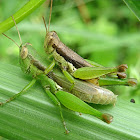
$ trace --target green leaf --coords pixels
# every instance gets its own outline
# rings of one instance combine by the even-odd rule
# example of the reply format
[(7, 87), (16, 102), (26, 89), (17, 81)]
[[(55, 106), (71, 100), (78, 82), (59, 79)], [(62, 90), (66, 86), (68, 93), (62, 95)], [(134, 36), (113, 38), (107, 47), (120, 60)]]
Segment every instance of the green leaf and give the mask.
[[(39, 82), (33, 86), (30, 90), (13, 101), (0, 108), (0, 135), (8, 139), (22, 139), (27, 140), (31, 139), (36, 140), (42, 139), (40, 140), (52, 139), (56, 140), (65, 139), (85, 140), (90, 139), (102, 139), (107, 140), (111, 139), (115, 140), (121, 139), (126, 140), (130, 139), (133, 140), (140, 139), (140, 106), (136, 104), (131, 103), (128, 101), (123, 101), (118, 98), (118, 101), (115, 107), (113, 106), (105, 106), (90, 104), (93, 107), (103, 112), (109, 113), (114, 116), (114, 120), (111, 124), (107, 124), (96, 118), (90, 115), (84, 114), (80, 115), (67, 109), (63, 107), (62, 109), (65, 121), (70, 132), (68, 135), (65, 134), (60, 115), (59, 110), (48, 97), (45, 93)], [(33, 79), (27, 75), (23, 74), (19, 67), (17, 67), (8, 64), (0, 63), (0, 102), (5, 100), (17, 93), (26, 85)]]
[(138, 0), (123, 0), (126, 4), (132, 11), (139, 20), (140, 20), (140, 1)]
[[(16, 22), (17, 23), (18, 23), (23, 20), (23, 19), (29, 15), (34, 11), (42, 4), (43, 4), (43, 2), (47, 1), (45, 0), (31, 0), (26, 4), (21, 8), (21, 9), (16, 12), (13, 16)], [(12, 17), (10, 17), (1, 23), (0, 24), (0, 34), (8, 30), (14, 26), (15, 25), (13, 20)]]

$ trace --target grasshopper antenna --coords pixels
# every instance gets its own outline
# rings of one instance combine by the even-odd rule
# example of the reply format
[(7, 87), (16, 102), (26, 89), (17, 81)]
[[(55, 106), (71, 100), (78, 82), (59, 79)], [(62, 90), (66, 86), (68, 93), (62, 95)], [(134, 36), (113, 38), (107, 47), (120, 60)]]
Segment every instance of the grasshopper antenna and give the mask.
[(50, 23), (51, 19), (52, 7), (53, 0), (51, 0), (51, 4), (50, 11), (49, 19), (48, 30), (47, 28), (44, 16), (42, 16), (45, 27), (46, 31), (46, 33), (49, 32)]
[(21, 45), (22, 43), (22, 42), (20, 34), (15, 20), (14, 19), (13, 15), (12, 17), (16, 27), (17, 32), (18, 30), (18, 34), (20, 41)]
[(51, 4), (50, 11), (49, 20), (48, 29), (48, 33), (49, 31), (50, 23), (51, 19), (52, 7), (53, 0), (51, 0)]
[(20, 46), (11, 38), (6, 35), (7, 34), (2, 33), (3, 35), (12, 41), (20, 48)]
[(46, 31), (47, 34), (47, 28), (44, 16), (42, 16), (45, 27)]

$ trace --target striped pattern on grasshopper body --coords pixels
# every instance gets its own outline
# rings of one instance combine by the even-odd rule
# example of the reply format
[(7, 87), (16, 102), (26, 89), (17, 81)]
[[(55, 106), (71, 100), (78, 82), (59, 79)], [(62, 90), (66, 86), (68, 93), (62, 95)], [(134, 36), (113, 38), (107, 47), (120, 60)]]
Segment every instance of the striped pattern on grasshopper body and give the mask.
[[(111, 91), (104, 88), (100, 87), (88, 82), (83, 81), (76, 79), (75, 80), (75, 85), (71, 91), (72, 95), (73, 94), (82, 100), (90, 103), (100, 104), (104, 105), (111, 104), (115, 104), (117, 100), (117, 95), (113, 95), (115, 94)], [(49, 76), (58, 84), (62, 87), (63, 87), (64, 90), (68, 91), (71, 86), (71, 84), (65, 77), (61, 75), (57, 75), (54, 73), (49, 73), (49, 75), (47, 76)]]
[[(77, 69), (83, 67), (92, 67), (92, 65), (90, 64), (80, 56), (65, 45), (61, 42), (56, 32), (55, 31), (51, 31), (46, 34), (44, 45), (45, 51), (47, 54), (51, 54), (52, 53), (54, 58), (55, 58), (56, 62), (57, 60), (58, 62), (62, 67), (62, 68), (66, 68), (69, 72), (73, 72), (74, 67), (75, 68)], [(73, 67), (71, 65), (72, 63)]]

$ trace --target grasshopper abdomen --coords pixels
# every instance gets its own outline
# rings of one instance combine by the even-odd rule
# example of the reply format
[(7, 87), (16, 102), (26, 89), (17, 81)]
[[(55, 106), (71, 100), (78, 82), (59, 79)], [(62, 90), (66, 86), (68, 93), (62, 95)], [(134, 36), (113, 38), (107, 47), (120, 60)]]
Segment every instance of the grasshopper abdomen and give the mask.
[[(111, 91), (95, 85), (91, 83), (83, 81), (76, 79), (75, 80), (75, 85), (71, 91), (72, 95), (73, 94), (82, 100), (90, 103), (101, 104), (107, 105), (108, 104), (115, 104), (117, 100), (117, 95), (113, 95), (115, 94)], [(68, 91), (71, 85), (71, 84), (65, 77), (61, 75), (57, 75), (53, 73), (49, 73), (49, 77), (50, 77), (59, 85), (65, 90)], [(63, 78), (63, 82), (62, 80)]]

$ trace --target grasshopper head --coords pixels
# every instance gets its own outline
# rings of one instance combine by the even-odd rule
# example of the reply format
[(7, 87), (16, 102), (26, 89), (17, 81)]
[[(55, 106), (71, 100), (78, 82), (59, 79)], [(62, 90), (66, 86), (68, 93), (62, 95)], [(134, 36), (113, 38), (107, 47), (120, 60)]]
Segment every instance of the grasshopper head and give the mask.
[(60, 41), (60, 40), (56, 32), (54, 31), (49, 32), (47, 33), (45, 38), (44, 45), (45, 52), (49, 54), (53, 52), (55, 48), (53, 48), (53, 44), (55, 44), (56, 47)]
[(23, 72), (26, 72), (27, 70), (30, 66), (30, 60), (28, 56), (29, 51), (28, 50), (28, 46), (33, 46), (29, 43), (27, 43), (25, 44), (20, 46), (19, 56), (19, 60), (21, 65), (21, 68)]
[(27, 43), (25, 44), (20, 46), (20, 55), (21, 59), (24, 59), (22, 60), (26, 59), (26, 58), (28, 55), (28, 48), (27, 47), (28, 45), (33, 46), (29, 43)]

